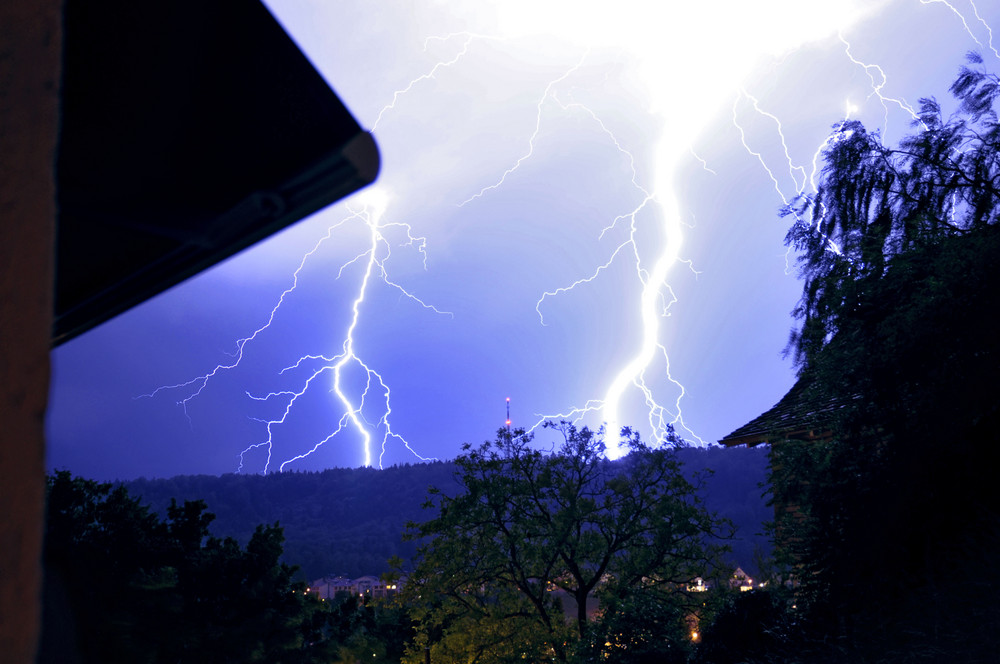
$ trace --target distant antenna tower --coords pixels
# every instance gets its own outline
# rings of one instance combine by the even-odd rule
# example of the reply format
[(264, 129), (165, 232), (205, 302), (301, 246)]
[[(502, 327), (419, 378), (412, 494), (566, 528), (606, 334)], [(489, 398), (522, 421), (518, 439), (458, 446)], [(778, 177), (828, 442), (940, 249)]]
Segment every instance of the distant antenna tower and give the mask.
[(510, 411), (510, 400), (509, 396), (506, 400), (506, 408), (507, 412), (506, 423), (506, 427), (509, 433), (511, 424)]

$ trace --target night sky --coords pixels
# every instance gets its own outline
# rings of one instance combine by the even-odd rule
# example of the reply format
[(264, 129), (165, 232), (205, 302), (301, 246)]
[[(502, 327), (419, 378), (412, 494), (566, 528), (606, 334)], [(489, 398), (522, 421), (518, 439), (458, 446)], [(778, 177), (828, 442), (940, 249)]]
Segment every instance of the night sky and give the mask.
[[(811, 187), (816, 153), (834, 125), (849, 113), (894, 141), (909, 130), (919, 97), (934, 96), (949, 110), (955, 106), (947, 90), (970, 49), (982, 53), (990, 70), (1000, 71), (990, 27), (1000, 28), (1000, 6), (993, 2), (897, 0), (882, 2), (707, 1), (669, 10), (661, 3), (609, 3), (352, 2), (287, 0), (267, 3), (380, 147), (384, 167), (375, 185), (55, 350), (48, 428), (48, 466), (102, 479), (383, 465), (455, 456), (464, 442), (479, 443), (503, 425), (508, 396), (514, 426), (533, 427), (545, 417), (633, 426), (654, 442), (669, 421), (688, 441), (712, 443), (774, 404), (794, 382), (794, 367), (782, 355), (801, 285), (782, 241), (789, 222), (777, 214), (785, 199)], [(549, 447), (552, 435), (539, 430), (538, 446)]]

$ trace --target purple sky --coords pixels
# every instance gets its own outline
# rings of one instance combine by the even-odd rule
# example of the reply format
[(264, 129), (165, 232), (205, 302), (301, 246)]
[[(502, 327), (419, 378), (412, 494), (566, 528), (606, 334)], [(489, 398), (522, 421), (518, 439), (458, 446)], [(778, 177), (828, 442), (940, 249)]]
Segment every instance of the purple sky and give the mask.
[(252, 472), (398, 463), (456, 456), (462, 443), (489, 439), (504, 420), (507, 396), (515, 426), (532, 427), (545, 417), (571, 416), (592, 427), (614, 417), (654, 441), (667, 421), (692, 442), (713, 442), (773, 405), (795, 380), (790, 362), (781, 358), (800, 286), (782, 241), (788, 223), (776, 215), (783, 199), (808, 186), (815, 153), (834, 124), (849, 112), (894, 140), (907, 130), (919, 96), (934, 96), (951, 108), (947, 89), (969, 49), (980, 51), (993, 71), (1000, 70), (989, 26), (1000, 28), (1000, 8), (993, 2), (897, 0), (886, 2), (699, 2), (697, 8), (665, 10), (656, 3), (618, 3), (612, 16), (602, 4), (574, 3), (572, 13), (546, 9), (546, 3), (352, 2), (277, 0), (267, 3), (362, 124), (375, 132), (384, 166), (376, 185), (55, 350), (49, 425), (49, 466), (103, 479), (237, 471)]

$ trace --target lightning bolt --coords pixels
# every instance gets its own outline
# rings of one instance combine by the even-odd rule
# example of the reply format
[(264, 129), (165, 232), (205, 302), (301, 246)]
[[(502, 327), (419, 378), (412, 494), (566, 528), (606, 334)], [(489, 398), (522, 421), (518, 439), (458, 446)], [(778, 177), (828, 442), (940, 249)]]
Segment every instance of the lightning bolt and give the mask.
[[(811, 193), (817, 193), (816, 179), (820, 168), (819, 162), (823, 152), (830, 143), (836, 139), (836, 135), (828, 135), (813, 151), (810, 170), (802, 165), (796, 165), (790, 151), (781, 119), (776, 115), (762, 109), (759, 100), (744, 89), (735, 98), (732, 109), (732, 121), (740, 136), (740, 141), (745, 150), (756, 159), (766, 173), (783, 205), (787, 207), (795, 197), (805, 192), (808, 184)], [(777, 165), (772, 169), (763, 153), (752, 148), (743, 125), (738, 118), (739, 103), (743, 99), (749, 101), (754, 113), (769, 120), (773, 124), (775, 133), (783, 151), (785, 168), (793, 185), (792, 192), (783, 189), (776, 173)], [(784, 253), (785, 275), (792, 274), (794, 260), (792, 256), (792, 248), (788, 247)], [(841, 253), (839, 246), (830, 238), (825, 238), (829, 250), (837, 254)], [(857, 108), (848, 102), (845, 116), (841, 123), (841, 127)], [(822, 214), (814, 227), (820, 228)]]
[[(823, 139), (812, 152), (810, 169), (794, 162), (780, 117), (762, 108), (759, 99), (743, 88), (734, 99), (732, 107), (732, 123), (739, 133), (740, 142), (746, 152), (758, 162), (766, 174), (783, 206), (787, 208), (793, 199), (806, 192), (807, 185), (812, 195), (818, 191), (817, 177), (823, 152), (836, 137), (834, 133)], [(739, 118), (741, 101), (749, 102), (754, 115), (767, 119), (774, 128), (774, 135), (782, 148), (784, 168), (793, 185), (791, 190), (783, 188), (777, 172), (779, 167), (770, 165), (762, 152), (752, 147), (745, 127)], [(887, 81), (884, 70), (877, 65), (864, 63), (854, 58), (850, 51), (850, 45), (839, 30), (838, 38), (845, 46), (845, 53), (850, 61), (862, 67), (868, 76), (872, 87), (871, 96), (877, 96), (882, 104), (886, 126), (888, 122), (888, 104), (892, 103), (905, 110), (914, 118), (919, 117), (905, 101), (887, 97), (881, 91)], [(793, 274), (792, 248), (788, 247), (784, 253), (785, 275)], [(844, 125), (852, 113), (860, 109), (847, 100), (845, 114), (839, 125)], [(838, 254), (842, 253), (840, 247), (832, 238), (824, 237), (829, 251)], [(823, 214), (813, 227), (819, 232)], [(871, 72), (877, 72), (878, 78)]]
[(716, 171), (709, 167), (708, 162), (704, 159), (691, 147), (690, 150), (691, 155), (699, 162), (704, 170), (709, 173), (713, 175), (717, 175)]
[[(312, 454), (350, 425), (362, 437), (363, 461), (365, 466), (372, 466), (372, 427), (363, 414), (367, 397), (376, 383), (382, 395), (380, 415), (373, 428), (382, 432), (379, 460), (380, 468), (389, 441), (394, 439), (400, 442), (418, 459), (425, 461), (430, 460), (418, 454), (403, 437), (393, 431), (389, 418), (391, 414), (390, 389), (381, 375), (355, 352), (355, 335), (362, 307), (373, 277), (377, 272), (383, 283), (395, 288), (407, 297), (435, 313), (452, 315), (427, 304), (390, 280), (385, 271), (385, 262), (391, 254), (391, 245), (386, 242), (383, 232), (387, 226), (402, 226), (399, 224), (381, 225), (380, 221), (384, 212), (384, 201), (366, 207), (363, 217), (370, 232), (370, 244), (367, 250), (341, 267), (338, 278), (348, 265), (364, 259), (364, 272), (351, 308), (352, 314), (349, 325), (344, 335), (341, 352), (334, 356), (304, 356), (294, 365), (281, 371), (293, 370), (308, 360), (322, 360), (319, 367), (311, 372), (300, 391), (273, 393), (254, 399), (265, 400), (277, 396), (289, 396), (286, 406), (279, 419), (265, 421), (267, 437), (264, 441), (247, 447), (240, 453), (241, 467), (245, 455), (253, 449), (265, 447), (267, 451), (267, 461), (264, 466), (264, 474), (268, 471), (271, 459), (274, 427), (284, 423), (297, 399), (304, 395), (315, 379), (327, 372), (333, 373), (333, 390), (344, 411), (336, 429), (305, 452), (282, 462), (278, 470), (283, 471), (287, 466)], [(366, 383), (356, 404), (344, 388), (343, 373), (351, 366), (359, 367), (365, 376)], [(411, 242), (415, 241), (408, 226), (403, 225)]]
[(458, 207), (462, 207), (482, 197), (488, 192), (500, 188), (506, 181), (507, 177), (513, 173), (526, 161), (533, 155), (536, 141), (542, 125), (543, 111), (546, 101), (553, 97), (553, 91), (558, 84), (568, 78), (582, 67), (587, 55), (586, 51), (573, 66), (568, 69), (560, 76), (550, 81), (536, 104), (535, 128), (528, 138), (526, 151), (494, 183), (483, 187), (475, 194), (460, 203)]
[[(311, 455), (338, 435), (350, 430), (361, 438), (362, 464), (372, 466), (376, 437), (379, 444), (378, 463), (381, 468), (389, 443), (395, 440), (416, 458), (423, 461), (432, 460), (419, 454), (405, 437), (396, 432), (391, 425), (391, 390), (381, 374), (356, 351), (356, 334), (366, 298), (373, 284), (377, 282), (397, 291), (404, 297), (435, 314), (454, 316), (429, 304), (390, 278), (387, 269), (387, 262), (392, 255), (393, 243), (386, 233), (394, 230), (403, 232), (404, 240), (396, 246), (417, 248), (426, 266), (425, 238), (414, 235), (408, 223), (384, 221), (386, 198), (376, 190), (365, 192), (363, 206), (349, 210), (350, 214), (327, 229), (327, 233), (304, 255), (292, 278), (292, 284), (284, 290), (263, 324), (246, 337), (237, 341), (237, 353), (233, 362), (218, 365), (207, 373), (182, 383), (162, 386), (138, 398), (151, 398), (164, 391), (190, 389), (177, 403), (187, 412), (188, 403), (203, 393), (211, 379), (223, 372), (236, 369), (244, 359), (246, 346), (270, 329), (286, 299), (299, 287), (299, 277), (308, 260), (340, 229), (350, 222), (361, 222), (369, 234), (366, 248), (342, 264), (335, 278), (340, 280), (348, 268), (362, 263), (364, 269), (352, 303), (350, 321), (341, 338), (340, 352), (332, 355), (303, 355), (293, 364), (281, 370), (279, 374), (308, 369), (299, 389), (271, 392), (264, 395), (245, 394), (252, 400), (262, 402), (284, 399), (284, 407), (276, 419), (252, 418), (264, 425), (266, 435), (263, 440), (248, 446), (239, 453), (238, 472), (242, 472), (249, 454), (261, 450), (265, 455), (262, 473), (269, 472), (273, 458), (276, 431), (293, 415), (297, 402), (326, 374), (332, 376), (332, 388), (342, 413), (335, 429), (317, 441), (306, 451), (280, 462), (279, 471)], [(355, 396), (345, 384), (345, 373), (351, 369), (360, 370), (364, 377), (364, 388)], [(376, 407), (370, 405), (375, 393), (379, 394)], [(373, 422), (370, 413), (373, 409), (376, 414)]]
[(942, 4), (949, 10), (958, 17), (966, 32), (974, 42), (978, 45), (980, 49), (989, 48), (993, 53), (996, 58), (1000, 59), (1000, 54), (993, 44), (993, 33), (991, 28), (987, 22), (983, 19), (979, 12), (978, 8), (973, 0), (968, 0), (968, 3), (971, 7), (976, 20), (987, 30), (988, 38), (986, 46), (978, 39), (969, 24), (968, 20), (965, 15), (948, 0), (918, 0), (921, 4), (925, 5)]
[(300, 275), (310, 257), (317, 253), (323, 244), (333, 236), (335, 230), (352, 220), (360, 217), (361, 213), (355, 213), (328, 227), (327, 231), (303, 257), (292, 276), (292, 284), (283, 291), (264, 322), (249, 335), (236, 341), (236, 351), (231, 356), (235, 359), (230, 363), (217, 365), (207, 373), (180, 383), (160, 386), (148, 393), (135, 397), (135, 399), (152, 398), (163, 392), (193, 388), (188, 394), (176, 402), (182, 408), (190, 423), (190, 417), (187, 410), (188, 404), (202, 393), (211, 379), (221, 373), (238, 368), (243, 359), (246, 345), (256, 339), (270, 327), (288, 296), (298, 288)]
[[(576, 422), (589, 415), (602, 412), (607, 430), (616, 434), (619, 428), (618, 404), (627, 388), (635, 387), (642, 395), (653, 440), (658, 444), (667, 440), (671, 427), (677, 426), (702, 445), (706, 442), (684, 423), (680, 405), (686, 390), (671, 374), (667, 348), (660, 341), (660, 322), (677, 298), (666, 280), (666, 274), (675, 263), (681, 260), (678, 255), (681, 242), (679, 215), (672, 195), (652, 193), (639, 183), (635, 158), (593, 110), (579, 102), (562, 103), (558, 94), (558, 87), (583, 67), (589, 52), (588, 48), (576, 62), (559, 76), (549, 81), (537, 101), (534, 127), (528, 138), (526, 150), (493, 182), (462, 202), (460, 206), (471, 204), (503, 186), (509, 177), (534, 155), (536, 142), (543, 125), (544, 108), (549, 101), (565, 113), (580, 112), (589, 117), (597, 126), (600, 132), (629, 163), (632, 183), (640, 202), (631, 209), (617, 216), (601, 231), (598, 239), (602, 239), (625, 221), (628, 227), (625, 239), (617, 243), (606, 260), (589, 274), (565, 286), (543, 292), (534, 305), (541, 325), (546, 325), (542, 308), (546, 299), (569, 292), (593, 282), (621, 256), (628, 255), (642, 289), (640, 315), (643, 333), (640, 348), (631, 361), (619, 371), (603, 399), (590, 399), (582, 406), (573, 406), (561, 413), (536, 414), (537, 420), (528, 430), (535, 430), (547, 419), (569, 419)], [(656, 203), (664, 210), (660, 229), (666, 238), (652, 269), (645, 268), (636, 239), (640, 214)], [(664, 406), (647, 377), (657, 355), (663, 360), (658, 370), (677, 390), (672, 409)], [(615, 442), (608, 450), (610, 456), (617, 456), (624, 452)]]
[[(744, 88), (734, 99), (732, 109), (733, 123), (739, 133), (741, 143), (746, 151), (759, 162), (771, 181), (776, 192), (786, 206), (794, 196), (802, 191), (802, 185), (797, 183), (796, 175), (805, 176), (805, 171), (803, 167), (795, 165), (791, 157), (781, 121), (777, 116), (761, 109), (759, 100), (750, 94)], [(769, 165), (762, 152), (758, 151), (751, 147), (744, 125), (737, 119), (741, 100), (749, 101), (755, 112), (759, 115), (773, 121), (778, 139), (783, 148), (789, 176), (795, 185), (793, 193), (787, 193), (782, 187), (774, 169)], [(814, 174), (817, 167), (814, 159)]]
[[(279, 471), (313, 454), (340, 434), (352, 429), (361, 439), (363, 465), (372, 466), (374, 435), (380, 438), (378, 464), (381, 468), (390, 441), (397, 441), (416, 458), (423, 461), (434, 460), (418, 453), (407, 439), (395, 431), (391, 424), (391, 391), (383, 376), (357, 353), (355, 335), (367, 294), (375, 279), (432, 313), (454, 317), (454, 313), (441, 310), (427, 303), (390, 278), (385, 265), (392, 254), (392, 243), (386, 238), (386, 231), (392, 229), (403, 230), (405, 241), (398, 246), (416, 248), (422, 257), (423, 267), (427, 269), (426, 238), (413, 234), (410, 225), (402, 222), (382, 223), (386, 202), (384, 194), (365, 192), (367, 203), (327, 229), (326, 233), (303, 257), (293, 275), (291, 285), (283, 291), (265, 321), (249, 335), (237, 340), (232, 362), (219, 364), (206, 373), (183, 382), (161, 386), (136, 398), (152, 398), (164, 392), (184, 391), (184, 395), (178, 402), (190, 423), (188, 404), (203, 393), (211, 380), (220, 374), (238, 368), (244, 359), (246, 347), (271, 327), (287, 297), (299, 287), (299, 277), (307, 262), (337, 230), (352, 221), (362, 221), (370, 231), (368, 248), (340, 266), (336, 279), (340, 279), (348, 267), (363, 261), (364, 271), (351, 307), (352, 316), (342, 339), (340, 352), (333, 355), (305, 355), (278, 373), (292, 372), (310, 363), (318, 363), (303, 380), (299, 389), (271, 392), (261, 396), (245, 393), (249, 399), (261, 402), (284, 398), (285, 404), (279, 417), (273, 419), (251, 418), (264, 425), (266, 436), (259, 442), (249, 445), (240, 452), (237, 472), (242, 472), (249, 454), (262, 449), (266, 454), (262, 472), (266, 474), (271, 467), (276, 432), (292, 415), (295, 406), (321, 376), (332, 374), (332, 389), (343, 412), (335, 429), (317, 441), (306, 451), (280, 462)], [(424, 51), (434, 42), (447, 43), (458, 39), (460, 47), (450, 59), (437, 62), (427, 71), (393, 93), (390, 101), (381, 108), (373, 124), (373, 131), (382, 121), (385, 115), (395, 109), (399, 101), (421, 83), (435, 78), (441, 70), (453, 66), (468, 54), (470, 46), (477, 39), (492, 39), (489, 35), (461, 32), (424, 40)], [(355, 398), (344, 385), (344, 373), (351, 368), (359, 369), (365, 377), (365, 386)], [(374, 387), (381, 395), (374, 423), (366, 413), (366, 404)]]
[(453, 66), (466, 56), (473, 41), (480, 39), (491, 39), (490, 36), (466, 32), (458, 32), (447, 35), (430, 37), (424, 41), (424, 51), (426, 52), (432, 42), (438, 42), (447, 43), (453, 40), (461, 40), (460, 50), (449, 60), (436, 62), (430, 70), (413, 79), (403, 88), (395, 91), (390, 102), (381, 108), (372, 126), (372, 132), (376, 131), (385, 114), (395, 109), (400, 98), (406, 95), (422, 82), (434, 79), (441, 70)]
[(904, 99), (884, 96), (882, 90), (888, 82), (888, 78), (885, 72), (880, 66), (860, 61), (851, 53), (851, 45), (844, 36), (842, 32), (838, 32), (838, 38), (845, 45), (844, 53), (850, 61), (863, 69), (870, 80), (871, 90), (869, 97), (874, 96), (878, 98), (883, 108), (883, 133), (887, 133), (889, 120), (889, 106), (894, 105), (906, 112), (913, 120), (920, 121), (919, 116), (910, 104)]

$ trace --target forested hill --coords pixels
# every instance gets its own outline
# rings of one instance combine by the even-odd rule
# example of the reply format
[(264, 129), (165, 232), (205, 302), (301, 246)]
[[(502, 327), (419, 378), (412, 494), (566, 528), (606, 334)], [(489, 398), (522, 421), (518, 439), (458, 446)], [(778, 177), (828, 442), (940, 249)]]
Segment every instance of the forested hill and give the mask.
[[(432, 515), (421, 508), (432, 485), (449, 494), (456, 490), (452, 463), (434, 462), (385, 468), (332, 469), (320, 472), (270, 474), (266, 476), (229, 474), (221, 476), (189, 475), (153, 480), (140, 479), (125, 483), (129, 490), (162, 515), (172, 498), (182, 501), (202, 499), (217, 517), (210, 528), (214, 536), (233, 536), (245, 544), (257, 525), (280, 522), (286, 537), (284, 561), (301, 567), (300, 576), (308, 581), (331, 573), (354, 577), (387, 571), (387, 559), (396, 554), (407, 560), (415, 553), (415, 543), (400, 540), (407, 521), (424, 521)], [(754, 574), (754, 549), (769, 550), (768, 541), (761, 535), (763, 522), (773, 518), (759, 487), (766, 474), (767, 454), (765, 449), (684, 448), (679, 453), (688, 470), (710, 468), (716, 472), (707, 481), (704, 496), (709, 508), (732, 520), (738, 527), (738, 538), (733, 544), (733, 562)]]

